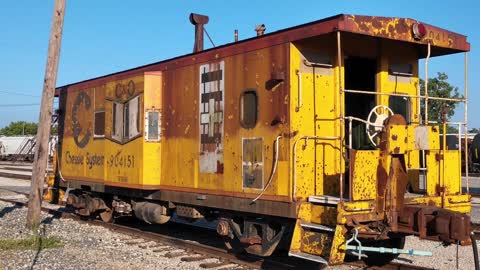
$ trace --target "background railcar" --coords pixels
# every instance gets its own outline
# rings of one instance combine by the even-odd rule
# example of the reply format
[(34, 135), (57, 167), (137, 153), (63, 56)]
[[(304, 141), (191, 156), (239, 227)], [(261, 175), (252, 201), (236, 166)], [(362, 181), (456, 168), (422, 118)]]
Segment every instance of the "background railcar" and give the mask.
[[(279, 248), (288, 249), (290, 255), (325, 263), (341, 263), (348, 250), (355, 249), (345, 243), (352, 234), (364, 243), (377, 246), (402, 248), (406, 234), (451, 243), (461, 241), (468, 244), (470, 196), (462, 193), (460, 177), (460, 151), (440, 147), (439, 125), (432, 125), (421, 111), (420, 104), (436, 98), (422, 96), (419, 87), (418, 59), (469, 51), (469, 44), (464, 36), (410, 19), (346, 15), (340, 15), (272, 33), (245, 40), (203, 51), (202, 27), (209, 17), (192, 14), (190, 20), (196, 27), (195, 53), (176, 58), (57, 88), (57, 95), (60, 99), (59, 142), (55, 175), (50, 177), (51, 186), (60, 187), (60, 196), (84, 215), (99, 214), (107, 222), (117, 215), (132, 215), (151, 223), (166, 223), (172, 214), (191, 220), (200, 218), (217, 219), (217, 230), (230, 248), (264, 256)], [(380, 257), (370, 254), (370, 259), (391, 260), (395, 254)]]

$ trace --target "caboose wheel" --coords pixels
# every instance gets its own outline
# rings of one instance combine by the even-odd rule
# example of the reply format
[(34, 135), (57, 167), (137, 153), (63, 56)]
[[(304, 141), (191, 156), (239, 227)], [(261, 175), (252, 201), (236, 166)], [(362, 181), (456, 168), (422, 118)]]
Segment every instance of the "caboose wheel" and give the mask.
[(229, 252), (235, 254), (239, 255), (241, 254), (245, 254), (246, 251), (244, 245), (241, 244), (239, 240), (235, 237), (234, 237), (227, 236), (223, 238), (225, 246)]
[[(385, 253), (371, 252), (365, 252), (369, 257), (363, 259), (366, 264), (372, 266), (382, 266), (387, 264), (398, 257), (400, 254)], [(373, 242), (366, 243), (365, 245), (377, 247), (383, 247), (392, 248), (403, 249), (405, 244), (405, 237), (395, 237), (397, 238), (392, 238), (385, 240), (381, 240)]]

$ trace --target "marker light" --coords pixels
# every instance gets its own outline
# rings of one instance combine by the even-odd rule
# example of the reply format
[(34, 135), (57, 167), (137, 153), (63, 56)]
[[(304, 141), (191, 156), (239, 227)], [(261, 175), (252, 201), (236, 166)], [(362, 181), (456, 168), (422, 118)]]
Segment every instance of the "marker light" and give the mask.
[(420, 40), (425, 36), (427, 32), (424, 24), (418, 23), (414, 23), (412, 26), (412, 30), (414, 39), (419, 40)]

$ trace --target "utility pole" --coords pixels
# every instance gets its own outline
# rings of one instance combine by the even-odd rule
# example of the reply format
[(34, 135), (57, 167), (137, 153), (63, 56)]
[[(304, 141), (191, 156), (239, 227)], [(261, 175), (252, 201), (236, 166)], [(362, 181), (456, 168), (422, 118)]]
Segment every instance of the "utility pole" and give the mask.
[(28, 205), (27, 222), (26, 227), (33, 230), (38, 228), (40, 224), (40, 215), (42, 199), (44, 181), (47, 164), (48, 152), (48, 142), (50, 134), (52, 112), (53, 108), (54, 94), (56, 82), (60, 51), (66, 0), (55, 0), (50, 37), (44, 82), (37, 135), (37, 143), (35, 149), (34, 161), (33, 165), (31, 183), (31, 187)]

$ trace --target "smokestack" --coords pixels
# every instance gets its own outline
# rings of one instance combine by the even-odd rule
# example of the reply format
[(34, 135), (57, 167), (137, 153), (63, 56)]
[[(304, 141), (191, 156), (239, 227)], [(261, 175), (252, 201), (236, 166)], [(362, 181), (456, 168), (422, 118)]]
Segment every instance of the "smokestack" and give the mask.
[(209, 19), (209, 17), (208, 16), (192, 13), (191, 13), (189, 17), (190, 21), (194, 26), (195, 24), (195, 41), (193, 51), (194, 53), (197, 52), (203, 51), (203, 39), (204, 25), (208, 23)]
[(257, 31), (257, 36), (262, 36), (264, 33), (266, 29), (265, 25), (263, 24), (259, 25), (258, 24), (255, 28), (256, 33)]

